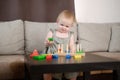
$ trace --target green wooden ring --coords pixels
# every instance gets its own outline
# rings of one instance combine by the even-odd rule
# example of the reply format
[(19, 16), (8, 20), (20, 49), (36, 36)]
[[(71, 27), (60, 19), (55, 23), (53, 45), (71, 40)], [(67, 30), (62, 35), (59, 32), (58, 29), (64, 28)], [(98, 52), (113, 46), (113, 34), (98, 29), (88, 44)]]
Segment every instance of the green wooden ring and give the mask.
[(48, 38), (49, 41), (53, 41), (53, 38)]

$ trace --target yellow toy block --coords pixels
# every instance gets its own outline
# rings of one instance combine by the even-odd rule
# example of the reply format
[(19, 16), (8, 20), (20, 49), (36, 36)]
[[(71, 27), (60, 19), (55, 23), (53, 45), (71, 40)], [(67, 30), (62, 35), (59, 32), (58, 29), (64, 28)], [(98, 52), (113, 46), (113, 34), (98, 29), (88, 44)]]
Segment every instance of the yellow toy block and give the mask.
[(78, 54), (80, 55), (77, 54), (73, 56), (75, 60), (76, 59), (81, 59), (82, 57), (82, 55)]

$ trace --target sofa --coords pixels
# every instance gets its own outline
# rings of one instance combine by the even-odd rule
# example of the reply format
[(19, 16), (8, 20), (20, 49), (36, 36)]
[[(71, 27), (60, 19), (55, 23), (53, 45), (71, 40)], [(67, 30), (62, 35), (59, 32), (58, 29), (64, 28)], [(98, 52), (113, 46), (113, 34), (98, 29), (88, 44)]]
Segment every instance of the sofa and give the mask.
[[(24, 21), (20, 20), (6, 21), (0, 21), (0, 80), (14, 80), (24, 79), (25, 75), (25, 68), (24, 64), (25, 64), (24, 56), (32, 53), (34, 49), (36, 49), (41, 53), (44, 49), (45, 48), (44, 41), (48, 31), (49, 31), (49, 28), (56, 28), (56, 23), (42, 22)], [(120, 52), (120, 23), (78, 23), (78, 26), (73, 27), (72, 29), (75, 33), (75, 42), (80, 42), (85, 53), (91, 53), (99, 55), (114, 58), (118, 58), (116, 59), (120, 60), (119, 58), (120, 56), (114, 56), (114, 54), (119, 54)], [(98, 71), (92, 71), (91, 74), (110, 72), (112, 72), (112, 70), (106, 71), (100, 70)], [(112, 56), (107, 56), (110, 54)]]

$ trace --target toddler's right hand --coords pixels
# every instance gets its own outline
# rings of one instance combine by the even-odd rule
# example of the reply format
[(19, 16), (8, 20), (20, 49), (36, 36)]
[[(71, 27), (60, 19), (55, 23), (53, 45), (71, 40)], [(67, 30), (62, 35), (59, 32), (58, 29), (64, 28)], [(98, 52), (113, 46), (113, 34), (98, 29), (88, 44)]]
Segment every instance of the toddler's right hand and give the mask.
[(53, 41), (46, 40), (45, 44), (48, 48), (48, 46), (52, 46), (53, 42)]

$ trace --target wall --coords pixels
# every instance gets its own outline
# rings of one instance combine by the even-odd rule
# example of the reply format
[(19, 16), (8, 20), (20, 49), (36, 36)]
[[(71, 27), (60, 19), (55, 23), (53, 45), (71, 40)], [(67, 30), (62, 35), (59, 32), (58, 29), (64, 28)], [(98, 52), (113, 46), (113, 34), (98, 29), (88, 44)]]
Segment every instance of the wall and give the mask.
[(120, 0), (75, 0), (75, 9), (76, 17), (79, 23), (80, 22), (94, 22), (101, 23), (116, 22), (120, 22)]

